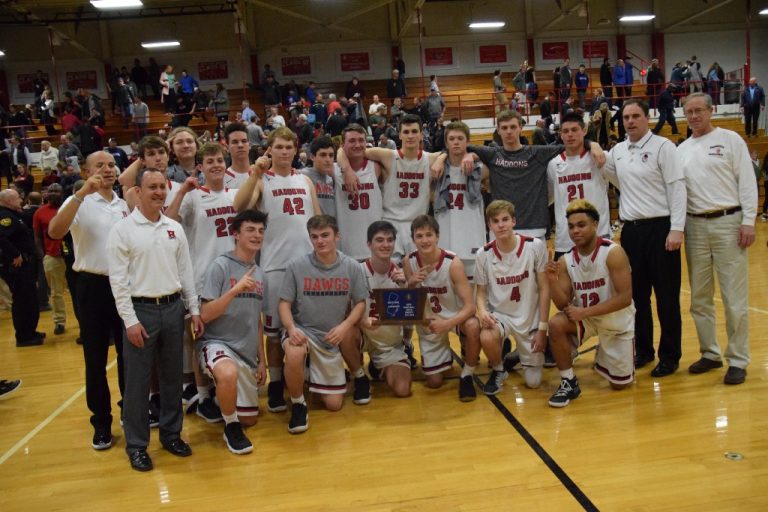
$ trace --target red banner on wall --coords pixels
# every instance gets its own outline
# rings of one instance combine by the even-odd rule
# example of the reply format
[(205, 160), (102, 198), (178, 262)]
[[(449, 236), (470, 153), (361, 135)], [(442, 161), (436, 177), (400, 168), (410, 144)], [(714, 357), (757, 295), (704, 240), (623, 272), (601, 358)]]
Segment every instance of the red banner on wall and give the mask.
[(499, 63), (507, 63), (507, 49), (506, 45), (482, 45), (478, 48), (480, 64)]
[(425, 64), (427, 66), (440, 66), (453, 65), (453, 49), (450, 47), (441, 47), (439, 48), (427, 48), (424, 50)]
[(587, 59), (592, 58), (605, 58), (609, 57), (609, 52), (608, 41), (584, 41), (582, 44), (582, 50), (583, 58)]
[[(20, 93), (28, 93), (30, 94), (34, 93), (34, 81), (38, 75), (35, 73), (29, 73), (25, 74), (17, 74), (17, 80)], [(50, 83), (49, 79), (49, 75), (43, 72), (42, 77), (46, 83)]]
[(93, 69), (88, 71), (84, 71), (66, 72), (66, 81), (67, 89), (71, 90), (76, 90), (80, 88), (93, 90), (98, 88), (97, 72)]
[(222, 61), (200, 62), (198, 64), (198, 72), (199, 80), (222, 80), (228, 78), (228, 62), (223, 60)]
[(353, 53), (341, 53), (339, 57), (340, 59), (341, 71), (344, 72), (370, 71), (370, 56), (369, 52), (355, 52)]
[(308, 56), (301, 56), (299, 57), (283, 57), (281, 60), (282, 73), (284, 76), (303, 75), (311, 75), (311, 58)]
[(568, 42), (542, 42), (542, 56), (544, 60), (563, 60), (569, 57), (569, 46)]

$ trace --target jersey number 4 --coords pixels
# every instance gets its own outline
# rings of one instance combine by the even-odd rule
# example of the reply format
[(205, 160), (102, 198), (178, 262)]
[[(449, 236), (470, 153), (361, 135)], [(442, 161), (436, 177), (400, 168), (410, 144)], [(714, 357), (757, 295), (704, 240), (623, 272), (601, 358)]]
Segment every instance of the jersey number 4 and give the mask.
[(520, 291), (518, 286), (516, 286), (512, 288), (510, 295), (510, 301), (516, 302), (520, 302), (521, 298), (521, 296)]
[(576, 199), (584, 199), (584, 191), (583, 184), (576, 185), (572, 184), (567, 187), (568, 197), (568, 203)]
[(350, 201), (348, 206), (350, 210), (368, 210), (370, 207), (370, 200), (369, 196), (367, 192), (361, 192), (363, 193), (351, 194), (348, 195)]
[(400, 187), (399, 198), (418, 198), (419, 194), (419, 182), (400, 182)]
[(305, 215), (304, 207), (304, 203), (303, 198), (296, 197), (294, 198), (285, 198), (283, 206), (283, 213), (290, 215)]
[(214, 220), (216, 231), (216, 237), (225, 237), (232, 236), (234, 232), (232, 225), (235, 217), (219, 217)]

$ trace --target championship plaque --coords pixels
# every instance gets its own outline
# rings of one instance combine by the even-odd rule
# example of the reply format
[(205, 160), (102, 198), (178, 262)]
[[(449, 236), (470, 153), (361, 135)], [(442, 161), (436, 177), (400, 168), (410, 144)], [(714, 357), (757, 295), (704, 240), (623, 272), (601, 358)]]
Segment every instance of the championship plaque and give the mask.
[(385, 325), (402, 324), (416, 324), (425, 322), (424, 316), (427, 293), (426, 289), (422, 288), (384, 288), (372, 290), (379, 319), (379, 324)]

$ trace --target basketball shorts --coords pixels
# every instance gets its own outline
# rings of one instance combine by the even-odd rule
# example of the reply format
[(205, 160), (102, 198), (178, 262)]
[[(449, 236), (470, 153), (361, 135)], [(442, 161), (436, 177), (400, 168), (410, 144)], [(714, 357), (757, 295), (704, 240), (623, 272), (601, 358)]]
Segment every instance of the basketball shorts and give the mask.
[(236, 409), (238, 416), (257, 416), (259, 412), (258, 399), (258, 382), (255, 369), (246, 364), (241, 358), (224, 343), (208, 343), (200, 352), (199, 357), (204, 373), (215, 381), (213, 370), (217, 364), (226, 359), (232, 360), (237, 366), (237, 388)]

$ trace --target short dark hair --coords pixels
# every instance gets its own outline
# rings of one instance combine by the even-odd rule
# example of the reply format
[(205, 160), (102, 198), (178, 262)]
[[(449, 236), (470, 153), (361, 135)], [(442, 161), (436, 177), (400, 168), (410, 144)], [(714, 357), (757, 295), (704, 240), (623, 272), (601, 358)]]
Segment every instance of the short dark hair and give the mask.
[(312, 216), (307, 222), (307, 229), (310, 234), (312, 230), (318, 230), (330, 227), (336, 235), (338, 232), (338, 224), (336, 218), (332, 216), (324, 214), (320, 214)]
[(140, 169), (136, 176), (135, 185), (140, 188), (142, 183), (143, 178), (147, 173), (156, 172), (163, 174), (165, 176), (159, 169), (153, 168), (149, 168), (145, 167)]
[(144, 137), (139, 141), (138, 146), (138, 154), (143, 158), (147, 149), (158, 149), (163, 148), (169, 155), (169, 149), (168, 145), (161, 137), (154, 135), (149, 135)]
[(247, 134), (247, 130), (246, 126), (242, 123), (238, 122), (232, 122), (226, 126), (224, 133), (226, 142), (229, 143), (229, 137), (231, 133), (236, 132), (243, 132)]
[(413, 238), (415, 234), (416, 230), (424, 228), (431, 228), (439, 236), (439, 225), (437, 221), (432, 217), (428, 215), (424, 214), (415, 218), (411, 224), (411, 237)]
[(396, 239), (397, 235), (397, 231), (393, 224), (387, 221), (379, 220), (381, 221), (375, 221), (368, 226), (367, 233), (367, 241), (372, 242), (373, 238), (377, 233), (382, 232), (389, 233)]
[(329, 148), (334, 148), (333, 142), (331, 138), (327, 136), (321, 136), (313, 140), (310, 145), (310, 152), (313, 156), (317, 154), (318, 151)]
[(341, 133), (342, 137), (342, 141), (344, 141), (347, 133), (350, 132), (354, 132), (359, 133), (365, 136), (367, 135), (367, 132), (363, 126), (357, 123), (351, 123), (344, 128)]
[(630, 105), (636, 105), (641, 108), (647, 118), (649, 115), (649, 107), (648, 103), (644, 100), (636, 98), (631, 98), (624, 101), (622, 109), (622, 115), (623, 117), (623, 112), (626, 107)]
[(235, 232), (239, 232), (243, 223), (246, 222), (258, 223), (263, 224), (266, 228), (268, 215), (265, 213), (255, 209), (246, 209), (236, 215), (232, 223), (232, 230)]
[(585, 126), (584, 120), (582, 115), (581, 115), (576, 112), (569, 112), (562, 117), (560, 124), (561, 126), (567, 122), (574, 122), (578, 123), (582, 130)]
[(418, 115), (412, 114), (407, 114), (401, 118), (400, 124), (401, 130), (404, 125), (411, 124), (417, 124), (421, 130), (422, 119)]

